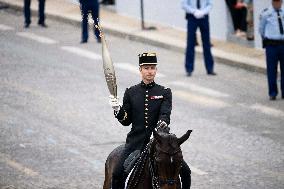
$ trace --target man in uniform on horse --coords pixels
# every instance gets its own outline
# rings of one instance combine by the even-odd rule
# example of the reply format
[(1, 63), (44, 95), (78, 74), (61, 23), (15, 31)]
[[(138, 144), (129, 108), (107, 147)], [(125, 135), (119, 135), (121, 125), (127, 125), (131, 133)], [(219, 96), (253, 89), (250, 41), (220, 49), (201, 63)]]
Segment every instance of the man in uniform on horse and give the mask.
[[(170, 123), (170, 118), (172, 107), (172, 94), (170, 89), (157, 84), (154, 81), (157, 70), (157, 60), (156, 53), (143, 53), (139, 55), (139, 69), (142, 79), (141, 83), (138, 84), (126, 89), (123, 99), (123, 104), (121, 105), (118, 98), (110, 96), (110, 103), (114, 111), (115, 116), (122, 125), (127, 126), (132, 125), (131, 131), (128, 134), (126, 140), (125, 148), (120, 158), (118, 165), (116, 166), (112, 175), (112, 189), (124, 189), (124, 184), (127, 177), (123, 166), (126, 159), (130, 154), (136, 150), (143, 150), (149, 141), (152, 133), (155, 128), (166, 128)], [(180, 173), (182, 185), (182, 188), (189, 189), (191, 182), (191, 171), (185, 161), (183, 161)]]

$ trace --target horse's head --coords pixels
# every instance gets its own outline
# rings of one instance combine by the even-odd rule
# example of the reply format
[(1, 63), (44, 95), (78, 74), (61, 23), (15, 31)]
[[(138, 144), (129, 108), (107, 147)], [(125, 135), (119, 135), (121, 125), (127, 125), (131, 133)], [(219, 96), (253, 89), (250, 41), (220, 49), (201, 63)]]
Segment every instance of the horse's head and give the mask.
[(182, 137), (178, 138), (173, 134), (165, 132), (159, 132), (154, 131), (155, 146), (153, 164), (152, 174), (155, 174), (157, 188), (166, 189), (175, 189), (179, 182), (179, 174), (183, 158), (182, 153), (180, 146), (183, 142), (187, 140), (192, 130), (188, 130)]

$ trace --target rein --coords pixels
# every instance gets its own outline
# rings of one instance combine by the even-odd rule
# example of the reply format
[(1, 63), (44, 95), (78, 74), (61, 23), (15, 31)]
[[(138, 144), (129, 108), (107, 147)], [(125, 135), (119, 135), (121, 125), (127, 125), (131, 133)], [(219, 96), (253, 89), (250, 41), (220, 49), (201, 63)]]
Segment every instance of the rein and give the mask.
[(134, 170), (132, 174), (133, 176), (129, 182), (129, 186), (128, 184), (127, 189), (132, 189), (136, 188), (136, 184), (137, 185), (139, 181), (144, 179), (143, 176), (143, 171), (145, 167), (147, 160), (148, 159), (149, 159), (151, 149), (150, 151), (150, 149), (152, 145), (153, 141), (152, 139), (147, 145), (146, 148), (142, 151), (140, 156), (135, 164), (134, 168), (132, 169)]
[(150, 157), (149, 166), (150, 173), (152, 180), (152, 185), (154, 189), (160, 189), (160, 185), (159, 180), (157, 174), (155, 170), (156, 170), (155, 168), (156, 166), (154, 165), (156, 165), (153, 157)]

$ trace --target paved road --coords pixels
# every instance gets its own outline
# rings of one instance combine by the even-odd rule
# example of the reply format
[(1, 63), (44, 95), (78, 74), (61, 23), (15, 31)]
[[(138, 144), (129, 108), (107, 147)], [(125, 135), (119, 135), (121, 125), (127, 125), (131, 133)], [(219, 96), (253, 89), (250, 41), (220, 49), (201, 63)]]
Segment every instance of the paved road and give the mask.
[[(49, 28), (45, 29), (38, 27), (34, 18), (30, 29), (23, 29), (23, 20), (22, 13), (1, 9), (0, 14), (0, 156), (0, 188), (35, 189), (41, 188), (48, 189), (77, 189), (102, 188), (104, 177), (104, 161), (113, 148), (124, 142), (130, 127), (123, 127), (113, 118), (112, 111), (108, 104), (108, 93), (104, 79), (100, 54), (101, 46), (95, 42), (94, 36), (90, 35), (90, 44), (80, 44), (80, 28), (48, 19)], [(149, 51), (158, 52), (159, 74), (156, 81), (161, 84), (172, 88), (173, 94), (172, 131), (180, 137), (188, 129), (193, 129), (192, 136), (182, 147), (185, 160), (189, 163), (192, 170), (192, 188), (206, 189), (210, 188), (223, 189), (231, 188), (238, 189), (257, 189), (261, 188), (280, 189), (284, 184), (284, 131), (283, 127), (284, 115), (284, 99), (270, 102), (267, 97), (267, 83), (264, 75), (218, 64), (216, 64), (217, 77), (206, 76), (202, 60), (198, 56), (194, 73), (192, 78), (185, 77), (183, 66), (183, 54), (107, 35), (107, 37), (117, 73), (119, 90), (119, 96), (122, 97), (125, 88), (140, 81), (138, 70), (138, 53)]]

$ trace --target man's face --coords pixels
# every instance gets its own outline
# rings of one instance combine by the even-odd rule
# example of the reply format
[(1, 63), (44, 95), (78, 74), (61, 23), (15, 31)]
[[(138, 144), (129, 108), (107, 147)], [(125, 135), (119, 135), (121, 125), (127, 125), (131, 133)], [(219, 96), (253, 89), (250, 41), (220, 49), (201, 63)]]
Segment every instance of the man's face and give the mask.
[(157, 70), (156, 65), (143, 65), (139, 68), (142, 78), (142, 80), (145, 81), (150, 82), (154, 80)]
[(275, 9), (280, 9), (282, 5), (282, 0), (272, 0), (272, 4)]

